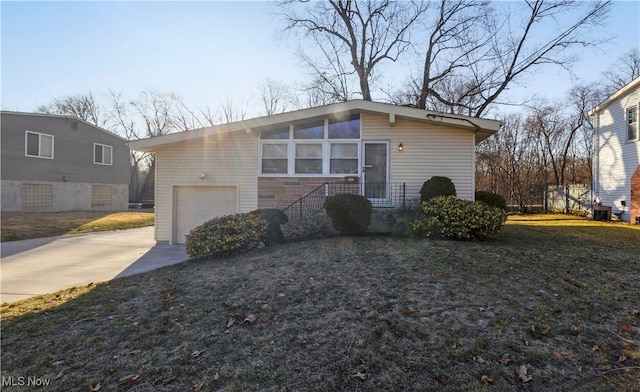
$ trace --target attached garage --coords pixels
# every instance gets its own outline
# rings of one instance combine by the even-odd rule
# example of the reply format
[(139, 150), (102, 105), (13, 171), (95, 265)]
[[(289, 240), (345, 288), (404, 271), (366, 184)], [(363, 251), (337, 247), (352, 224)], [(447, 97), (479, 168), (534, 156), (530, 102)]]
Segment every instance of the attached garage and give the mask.
[(232, 214), (238, 212), (237, 195), (237, 187), (209, 186), (176, 186), (174, 189), (175, 220), (174, 221), (174, 243), (181, 244), (185, 244), (185, 236), (194, 228), (215, 217)]

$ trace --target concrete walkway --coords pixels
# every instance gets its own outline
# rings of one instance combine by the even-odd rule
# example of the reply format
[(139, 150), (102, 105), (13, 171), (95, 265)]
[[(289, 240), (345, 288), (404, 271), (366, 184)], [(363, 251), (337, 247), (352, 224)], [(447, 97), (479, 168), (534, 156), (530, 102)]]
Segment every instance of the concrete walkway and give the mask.
[(41, 294), (50, 293), (63, 289), (140, 273), (188, 260), (184, 245), (156, 245), (153, 236), (153, 226), (133, 229), (110, 231), (0, 243), (0, 284), (0, 302), (11, 302)]

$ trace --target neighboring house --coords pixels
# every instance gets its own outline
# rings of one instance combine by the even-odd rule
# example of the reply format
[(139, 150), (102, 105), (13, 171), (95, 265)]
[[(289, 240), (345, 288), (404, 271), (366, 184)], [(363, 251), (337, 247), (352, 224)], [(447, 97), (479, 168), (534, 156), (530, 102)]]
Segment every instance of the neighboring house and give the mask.
[(640, 224), (640, 132), (639, 125), (640, 103), (640, 78), (636, 78), (599, 105), (590, 112), (594, 120), (594, 147), (593, 178), (595, 199), (605, 206), (611, 207), (613, 212), (619, 214), (622, 220)]
[(126, 210), (128, 206), (128, 186), (130, 174), (130, 155), (126, 140), (108, 131), (76, 118), (56, 115), (2, 111), (0, 115), (1, 161), (1, 211), (42, 212), (47, 211), (100, 210)]
[(156, 153), (156, 212), (155, 239), (160, 242), (183, 243), (189, 230), (213, 217), (238, 212), (247, 212), (260, 208), (284, 208), (313, 191), (329, 194), (340, 192), (340, 186), (350, 185), (374, 201), (377, 206), (391, 207), (418, 199), (421, 185), (432, 176), (447, 176), (453, 180), (459, 197), (473, 200), (475, 185), (474, 146), (500, 128), (499, 121), (445, 114), (401, 106), (358, 100), (345, 102), (246, 120), (131, 142), (131, 149)]

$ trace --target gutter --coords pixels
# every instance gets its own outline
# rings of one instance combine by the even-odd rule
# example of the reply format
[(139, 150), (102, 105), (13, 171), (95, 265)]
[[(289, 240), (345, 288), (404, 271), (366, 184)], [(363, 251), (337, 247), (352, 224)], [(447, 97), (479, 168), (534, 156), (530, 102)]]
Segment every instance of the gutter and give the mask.
[(457, 120), (464, 121), (470, 124), (475, 128), (475, 132), (473, 133), (477, 133), (483, 129), (478, 125), (470, 120), (466, 118), (461, 118), (450, 116), (440, 114), (436, 115), (432, 114), (427, 114), (426, 118), (430, 119), (434, 119), (434, 121), (436, 117), (452, 119)]

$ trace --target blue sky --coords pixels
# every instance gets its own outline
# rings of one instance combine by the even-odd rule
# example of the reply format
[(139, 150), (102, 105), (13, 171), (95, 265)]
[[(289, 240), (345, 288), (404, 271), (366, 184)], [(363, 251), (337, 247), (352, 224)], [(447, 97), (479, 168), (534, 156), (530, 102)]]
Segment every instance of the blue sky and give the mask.
[[(281, 25), (274, 13), (273, 3), (263, 2), (56, 2), (1, 2), (2, 33), (1, 106), (8, 110), (31, 111), (57, 97), (89, 91), (99, 95), (111, 90), (133, 98), (144, 89), (177, 92), (188, 104), (215, 109), (228, 99), (244, 106), (250, 114), (258, 113), (257, 87), (266, 77), (297, 84), (305, 78), (306, 73), (294, 55), (295, 42), (280, 36)], [(619, 1), (614, 4), (606, 32), (615, 37), (602, 50), (584, 52), (582, 61), (572, 70), (584, 81), (593, 81), (619, 56), (633, 47), (640, 47), (640, 1)], [(553, 70), (534, 75), (521, 89), (551, 98), (562, 95), (572, 82), (567, 74)]]

